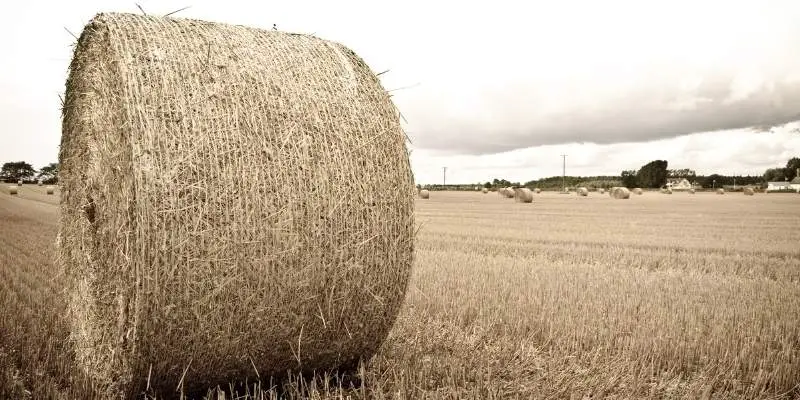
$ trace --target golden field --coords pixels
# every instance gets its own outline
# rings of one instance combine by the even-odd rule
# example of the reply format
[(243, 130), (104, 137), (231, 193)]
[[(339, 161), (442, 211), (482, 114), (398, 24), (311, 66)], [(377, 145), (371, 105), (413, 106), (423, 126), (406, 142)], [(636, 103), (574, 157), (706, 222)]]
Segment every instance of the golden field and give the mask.
[[(414, 273), (404, 306), (392, 332), (377, 356), (359, 371), (360, 381), (289, 380), (271, 391), (269, 382), (260, 383), (246, 395), (234, 397), (226, 387), (208, 398), (276, 398), (279, 394), (320, 398), (455, 399), (487, 398), (554, 399), (642, 398), (785, 399), (800, 398), (800, 196), (795, 194), (717, 195), (708, 193), (663, 195), (653, 191), (621, 201), (593, 192), (587, 197), (549, 193), (535, 194), (533, 204), (518, 203), (489, 192), (431, 192), (429, 200), (417, 200), (417, 235)], [(58, 219), (58, 196), (45, 196), (44, 187), (26, 186), (13, 198), (0, 186), (0, 388), (0, 398), (77, 398), (89, 392), (72, 371), (60, 281), (53, 258)]]

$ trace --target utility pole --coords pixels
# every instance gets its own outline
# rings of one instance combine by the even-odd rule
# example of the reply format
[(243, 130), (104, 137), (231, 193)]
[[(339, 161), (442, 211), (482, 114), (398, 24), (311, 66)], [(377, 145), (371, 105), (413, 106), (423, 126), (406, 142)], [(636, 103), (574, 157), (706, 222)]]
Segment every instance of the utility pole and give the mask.
[(565, 181), (565, 166), (566, 154), (562, 154), (563, 163), (562, 174), (562, 182), (563, 192), (565, 192), (567, 191)]
[(445, 189), (446, 183), (446, 174), (447, 166), (443, 167), (443, 190)]

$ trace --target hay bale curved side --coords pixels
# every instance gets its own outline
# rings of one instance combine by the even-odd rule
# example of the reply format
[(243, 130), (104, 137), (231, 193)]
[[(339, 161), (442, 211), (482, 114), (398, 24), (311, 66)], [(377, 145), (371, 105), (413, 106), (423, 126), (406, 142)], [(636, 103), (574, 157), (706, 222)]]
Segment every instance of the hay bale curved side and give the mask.
[(515, 197), (515, 189), (511, 187), (507, 187), (502, 189), (502, 193), (501, 194), (505, 197), (510, 199)]
[(605, 194), (605, 189), (603, 188), (599, 188), (598, 191), (599, 194)]
[(419, 197), (422, 199), (428, 199), (430, 196), (430, 192), (427, 190), (424, 189), (419, 191)]
[(17, 195), (18, 193), (18, 186), (14, 185), (9, 185), (8, 188), (9, 194), (12, 195)]
[(630, 190), (624, 187), (616, 187), (611, 191), (611, 196), (615, 199), (629, 199), (631, 194)]
[(534, 191), (533, 189), (534, 193), (539, 194), (541, 193), (541, 189), (537, 187), (536, 189), (535, 187)]
[(518, 188), (514, 190), (514, 198), (516, 202), (528, 203), (532, 203), (533, 199), (533, 193), (530, 189), (526, 188)]
[(639, 188), (634, 188), (632, 191), (633, 194), (639, 195), (643, 195), (643, 189)]
[(360, 58), (344, 46), (309, 36), (198, 21), (124, 14), (98, 14), (84, 29), (76, 46), (67, 83), (60, 152), (62, 209), (58, 247), (70, 294), (71, 336), (80, 368), (111, 397), (130, 396), (144, 388), (150, 371), (150, 388), (171, 395), (181, 381), (187, 392), (247, 379), (294, 371), (327, 370), (372, 356), (387, 336), (404, 298), (412, 266), (414, 230), (414, 181), (398, 113), (377, 77)]
[(49, 195), (53, 195), (55, 191), (55, 187), (53, 186), (47, 186), (46, 189), (46, 194)]
[(720, 188), (716, 189), (715, 193), (719, 195), (723, 195), (725, 194), (725, 190), (723, 188)]
[(488, 194), (489, 190), (489, 189), (484, 187), (484, 188), (481, 189), (481, 192), (484, 194)]
[(589, 192), (587, 188), (583, 187), (579, 187), (576, 191), (576, 194), (579, 196), (584, 196), (582, 197), (588, 196)]
[(23, 182), (24, 184), (23, 180), (18, 180), (17, 185), (18, 186), (20, 187), (23, 186)]
[(753, 188), (751, 187), (745, 187), (743, 191), (743, 194), (747, 196), (753, 196), (755, 193)]
[(693, 188), (690, 188), (688, 191), (689, 194), (695, 194), (696, 192), (697, 191)]
[(671, 188), (663, 188), (661, 191), (661, 193), (666, 194), (673, 194), (673, 192)]

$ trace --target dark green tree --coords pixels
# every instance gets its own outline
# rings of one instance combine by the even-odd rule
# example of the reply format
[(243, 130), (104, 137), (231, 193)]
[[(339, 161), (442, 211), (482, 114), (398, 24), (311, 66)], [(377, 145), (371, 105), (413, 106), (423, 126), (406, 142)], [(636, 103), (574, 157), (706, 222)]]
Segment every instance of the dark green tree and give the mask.
[(10, 162), (4, 163), (0, 172), (0, 179), (4, 180), (7, 182), (15, 182), (21, 180), (31, 180), (36, 174), (36, 170), (29, 163), (22, 161), (15, 162)]
[(46, 166), (42, 167), (36, 177), (44, 183), (49, 184), (56, 183), (58, 180), (58, 173), (59, 163), (51, 163)]
[(621, 177), (622, 185), (629, 188), (634, 188), (637, 184), (637, 171), (633, 170), (626, 170), (621, 172)]
[(763, 176), (764, 180), (768, 182), (774, 182), (787, 180), (788, 178), (786, 175), (786, 169), (782, 168), (771, 168), (766, 170)]
[(491, 189), (492, 187), (492, 183), (490, 182), (486, 182), (483, 186), (484, 188)]
[(797, 176), (797, 172), (800, 167), (800, 157), (792, 157), (787, 163), (785, 173), (787, 179), (792, 180)]
[(636, 180), (639, 186), (645, 188), (659, 188), (666, 184), (667, 176), (667, 170), (668, 162), (665, 160), (655, 160), (641, 167), (637, 173)]

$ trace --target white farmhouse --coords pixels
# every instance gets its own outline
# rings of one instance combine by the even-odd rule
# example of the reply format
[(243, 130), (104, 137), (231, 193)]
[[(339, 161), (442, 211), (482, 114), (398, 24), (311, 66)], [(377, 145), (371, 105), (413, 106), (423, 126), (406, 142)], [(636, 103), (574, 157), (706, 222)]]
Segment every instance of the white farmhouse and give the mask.
[(688, 179), (682, 178), (684, 179), (669, 179), (666, 185), (670, 189), (678, 191), (683, 190), (690, 190), (693, 186)]

